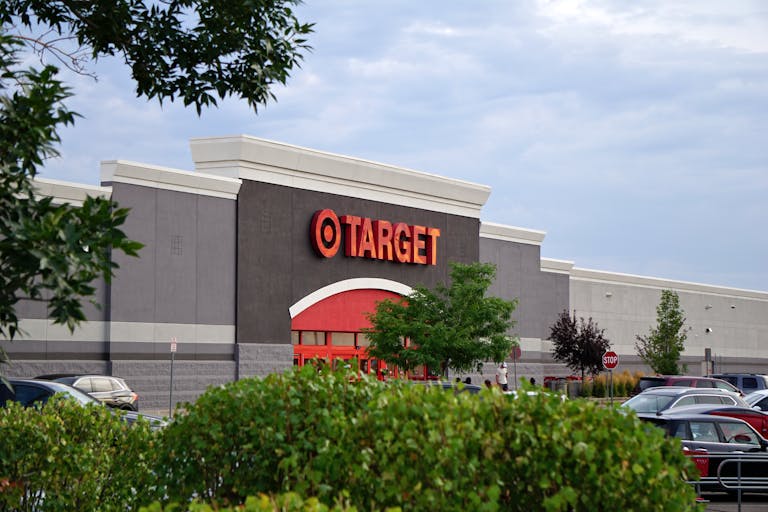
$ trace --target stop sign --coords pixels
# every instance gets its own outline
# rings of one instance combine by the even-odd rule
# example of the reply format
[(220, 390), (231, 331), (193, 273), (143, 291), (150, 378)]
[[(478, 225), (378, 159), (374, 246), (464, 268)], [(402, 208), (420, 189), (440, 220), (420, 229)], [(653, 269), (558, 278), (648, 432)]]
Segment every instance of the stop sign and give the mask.
[(613, 351), (608, 351), (604, 353), (602, 359), (603, 365), (606, 369), (611, 370), (618, 366), (619, 358), (617, 354)]

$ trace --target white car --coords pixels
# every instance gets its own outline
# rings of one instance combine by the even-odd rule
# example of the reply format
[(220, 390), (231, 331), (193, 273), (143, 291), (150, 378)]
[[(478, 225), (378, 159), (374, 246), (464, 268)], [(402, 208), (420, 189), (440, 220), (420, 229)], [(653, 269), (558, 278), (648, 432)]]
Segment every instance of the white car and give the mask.
[(768, 411), (768, 389), (763, 390), (759, 390), (751, 393), (747, 395), (744, 399), (750, 407), (763, 411)]

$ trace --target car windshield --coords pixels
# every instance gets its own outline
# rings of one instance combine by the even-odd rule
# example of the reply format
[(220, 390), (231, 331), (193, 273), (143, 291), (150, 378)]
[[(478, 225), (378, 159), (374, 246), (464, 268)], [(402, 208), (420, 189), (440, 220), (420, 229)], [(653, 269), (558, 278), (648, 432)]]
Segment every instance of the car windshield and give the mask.
[(641, 378), (638, 384), (638, 388), (640, 392), (641, 392), (653, 387), (661, 386), (665, 383), (663, 379), (649, 378)]
[(744, 397), (744, 401), (750, 406), (753, 406), (768, 395), (762, 393), (756, 392), (757, 393), (752, 393)]
[(631, 409), (638, 413), (656, 413), (665, 409), (674, 398), (673, 396), (667, 395), (643, 394), (639, 394), (625, 402), (623, 406)]
[(55, 382), (59, 382), (64, 383), (69, 385), (73, 385), (76, 379), (76, 377), (63, 377), (59, 378), (53, 379)]
[(55, 389), (56, 393), (64, 394), (71, 398), (75, 399), (83, 405), (92, 404), (97, 404), (101, 405), (101, 402), (87, 394), (75, 388), (54, 382), (50, 382), (50, 386)]

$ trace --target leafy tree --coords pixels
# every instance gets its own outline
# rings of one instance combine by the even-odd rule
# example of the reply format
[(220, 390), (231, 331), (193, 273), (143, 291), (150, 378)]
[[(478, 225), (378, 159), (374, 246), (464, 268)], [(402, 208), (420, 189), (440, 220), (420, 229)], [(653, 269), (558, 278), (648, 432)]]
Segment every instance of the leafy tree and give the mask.
[(121, 56), (130, 68), (138, 96), (174, 101), (177, 97), (200, 112), (203, 106), (215, 106), (218, 98), (234, 95), (246, 100), (252, 109), (274, 98), (271, 86), (285, 83), (290, 71), (299, 65), (312, 25), (299, 23), (291, 8), (299, 0), (185, 0), (162, 2), (146, 0), (96, 0), (82, 3), (63, 0), (6, 0), (0, 3), (0, 337), (13, 339), (19, 330), (16, 307), (20, 299), (47, 301), (50, 315), (56, 323), (66, 324), (71, 330), (84, 318), (80, 300), (94, 296), (93, 282), (101, 275), (108, 283), (116, 266), (109, 251), (120, 250), (135, 257), (142, 244), (130, 240), (120, 229), (129, 212), (109, 199), (88, 198), (81, 207), (53, 204), (50, 198), (37, 198), (33, 180), (46, 159), (57, 156), (58, 128), (72, 124), (77, 116), (63, 104), (72, 93), (57, 77), (58, 67), (48, 63), (39, 70), (25, 67), (30, 59), (21, 60), (23, 48), (38, 54), (41, 61), (54, 60), (76, 72), (86, 74), (85, 63), (103, 56)]
[(661, 374), (678, 374), (687, 372), (685, 365), (680, 366), (679, 362), (686, 338), (688, 329), (684, 327), (685, 321), (684, 312), (680, 307), (678, 294), (672, 290), (662, 290), (660, 302), (657, 307), (657, 326), (651, 329), (646, 336), (636, 335), (635, 347), (639, 356), (655, 372)]
[(582, 316), (577, 322), (575, 314), (571, 316), (565, 309), (559, 316), (557, 320), (550, 328), (550, 339), (553, 343), (553, 358), (564, 363), (574, 372), (580, 371), (583, 382), (585, 373), (595, 375), (602, 370), (602, 357), (605, 352), (610, 349), (610, 342), (604, 335), (604, 329), (600, 329), (591, 317), (586, 321)]
[[(291, 70), (300, 65), (301, 51), (310, 50), (305, 38), (312, 30), (312, 24), (300, 24), (291, 8), (301, 0), (179, 0), (158, 2), (150, 0), (95, 0), (84, 2), (61, 0), (5, 0), (0, 6), (0, 20), (4, 33), (10, 27), (18, 31), (40, 27), (45, 31), (43, 35), (19, 35), (39, 53), (51, 55), (77, 71), (83, 70), (87, 58), (120, 55), (130, 68), (137, 87), (137, 96), (173, 101), (177, 96), (187, 105), (194, 104), (199, 114), (203, 106), (217, 104), (216, 96), (223, 99), (232, 94), (246, 100), (253, 109), (275, 97), (270, 88), (277, 84), (285, 84)], [(78, 48), (69, 52), (61, 46), (64, 41), (77, 44)]]
[(364, 330), (370, 339), (369, 354), (403, 370), (411, 370), (422, 365), (446, 371), (450, 368), (462, 372), (475, 370), (482, 361), (492, 360), (496, 362), (503, 361), (509, 354), (515, 342), (507, 333), (514, 325), (511, 315), (517, 304), (517, 300), (509, 301), (494, 297), (487, 297), (486, 292), (495, 277), (495, 265), (478, 263), (467, 264), (451, 263), (450, 286), (440, 284), (433, 290), (420, 286), (415, 287), (412, 294), (395, 302), (386, 300), (377, 304), (376, 311), (369, 316), (372, 328)]

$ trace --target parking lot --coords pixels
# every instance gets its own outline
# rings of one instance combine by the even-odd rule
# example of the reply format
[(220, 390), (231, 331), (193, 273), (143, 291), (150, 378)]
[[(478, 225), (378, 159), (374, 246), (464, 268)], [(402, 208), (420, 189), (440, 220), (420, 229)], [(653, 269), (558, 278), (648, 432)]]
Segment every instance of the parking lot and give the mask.
[(751, 493), (743, 495), (740, 505), (737, 499), (724, 493), (713, 493), (702, 496), (708, 501), (705, 510), (708, 512), (765, 512), (768, 508), (768, 493)]

